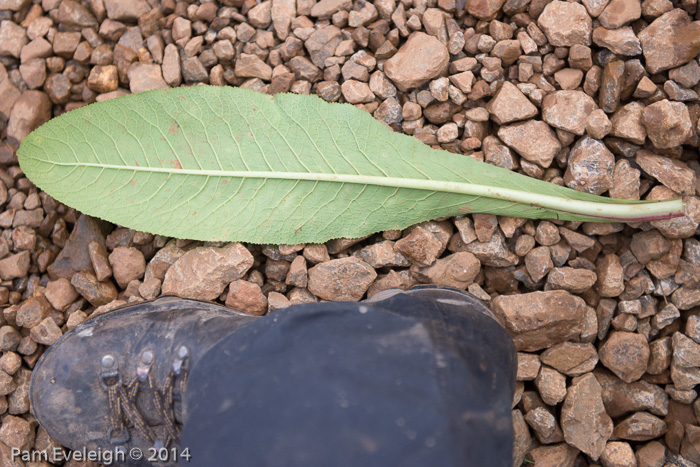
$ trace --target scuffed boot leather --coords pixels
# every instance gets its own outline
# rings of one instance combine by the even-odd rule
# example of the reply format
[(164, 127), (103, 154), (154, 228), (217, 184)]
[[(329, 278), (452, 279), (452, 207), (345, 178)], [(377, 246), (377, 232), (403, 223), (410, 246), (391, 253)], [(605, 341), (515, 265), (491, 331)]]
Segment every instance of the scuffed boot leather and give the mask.
[(67, 333), (45, 352), (33, 371), (30, 389), (31, 411), (53, 439), (65, 446), (89, 455), (102, 454), (99, 463), (107, 463), (111, 456), (114, 465), (138, 466), (151, 464), (148, 460), (158, 460), (157, 465), (176, 465), (179, 457), (188, 455), (185, 446), (178, 446), (180, 428), (187, 415), (182, 403), (189, 370), (211, 348), (223, 338), (258, 318), (211, 303), (165, 295), (153, 301), (129, 305), (88, 320)]

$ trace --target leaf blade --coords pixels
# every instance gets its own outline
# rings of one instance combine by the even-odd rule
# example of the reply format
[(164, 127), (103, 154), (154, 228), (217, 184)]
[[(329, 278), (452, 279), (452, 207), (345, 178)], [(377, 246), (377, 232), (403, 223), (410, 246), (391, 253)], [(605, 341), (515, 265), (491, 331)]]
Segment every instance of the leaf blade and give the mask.
[[(219, 87), (196, 87), (147, 92), (81, 108), (50, 121), (23, 140), (18, 154), (23, 171), (40, 187), (57, 199), (84, 212), (139, 230), (201, 240), (233, 240), (261, 243), (321, 242), (335, 237), (360, 237), (380, 230), (401, 229), (425, 220), (473, 212), (490, 212), (521, 217), (556, 217), (567, 220), (594, 220), (595, 208), (615, 201), (563, 188), (478, 162), (470, 158), (433, 150), (410, 137), (389, 131), (367, 113), (348, 105), (329, 104), (316, 97), (287, 94), (272, 97), (237, 88)], [(533, 199), (593, 209), (582, 216), (546, 205), (534, 206), (522, 203)], [(622, 202), (618, 204), (647, 209), (650, 205)]]

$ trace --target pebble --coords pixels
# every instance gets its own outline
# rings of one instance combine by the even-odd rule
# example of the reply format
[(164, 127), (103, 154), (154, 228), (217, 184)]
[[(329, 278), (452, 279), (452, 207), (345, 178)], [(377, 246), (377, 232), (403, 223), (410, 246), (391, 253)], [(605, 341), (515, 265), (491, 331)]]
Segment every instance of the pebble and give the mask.
[(533, 117), (538, 114), (538, 110), (516, 86), (506, 80), (500, 89), (487, 105), (486, 108), (495, 122), (499, 124), (504, 124)]
[(689, 113), (686, 105), (681, 102), (672, 102), (665, 99), (654, 103), (644, 108), (642, 112), (642, 122), (646, 129), (648, 137), (656, 148), (665, 149), (682, 145), (692, 135), (692, 125)]
[(56, 309), (60, 311), (64, 311), (80, 296), (67, 278), (60, 278), (55, 281), (49, 282), (46, 287), (45, 296), (49, 303)]
[(566, 377), (557, 371), (543, 364), (535, 381), (535, 383), (540, 396), (547, 405), (555, 406), (565, 399), (567, 391), (566, 384)]
[(686, 64), (700, 53), (700, 23), (693, 22), (687, 12), (679, 8), (676, 8), (655, 19), (652, 23), (641, 31), (638, 36), (641, 43), (647, 69), (649, 73), (653, 74)]
[(357, 301), (361, 299), (377, 275), (373, 268), (367, 263), (356, 257), (347, 257), (333, 260), (319, 264), (309, 269), (308, 290), (313, 294), (324, 300), (334, 301)]
[(604, 256), (596, 263), (596, 271), (598, 276), (598, 280), (596, 284), (596, 290), (601, 297), (615, 297), (621, 294), (624, 290), (624, 273), (618, 256), (612, 253)]
[(597, 280), (597, 276), (595, 272), (585, 269), (578, 269), (569, 267), (553, 268), (547, 276), (546, 290), (566, 290), (575, 294), (580, 294), (585, 292), (591, 288)]
[(584, 6), (580, 4), (554, 0), (546, 5), (544, 10), (537, 20), (537, 25), (545, 34), (550, 44), (556, 47), (570, 47), (577, 44), (587, 46), (591, 44), (592, 21)]
[(588, 343), (582, 343), (564, 342), (548, 349), (539, 356), (543, 363), (553, 368), (567, 376), (579, 376), (593, 370), (598, 362), (598, 355), (596, 350), (592, 344)]
[(607, 443), (600, 459), (601, 463), (604, 467), (625, 467), (636, 466), (637, 463), (634, 452), (629, 443), (617, 441), (612, 441)]
[(542, 102), (542, 117), (545, 122), (554, 127), (563, 130), (579, 135), (583, 135), (585, 131), (587, 118), (597, 107), (594, 100), (582, 91), (557, 91), (546, 95)]
[(602, 399), (602, 388), (592, 373), (587, 373), (581, 376), (575, 377), (568, 388), (566, 398), (562, 407), (561, 418), (561, 425), (564, 436), (568, 444), (577, 448), (589, 456), (595, 461), (600, 457), (604, 450), (607, 442), (613, 433), (613, 424), (612, 420), (605, 411)]
[(35, 326), (30, 329), (30, 337), (36, 342), (40, 344), (49, 346), (56, 342), (62, 335), (62, 331), (56, 324), (53, 318), (47, 317)]
[(136, 63), (129, 67), (128, 75), (130, 91), (134, 94), (157, 89), (163, 89), (168, 87), (162, 76), (161, 66), (156, 64), (148, 64)]
[(430, 266), (421, 268), (412, 268), (413, 277), (423, 282), (440, 286), (454, 287), (458, 289), (465, 290), (474, 280), (480, 270), (481, 264), (479, 260), (472, 254), (468, 252), (458, 252), (443, 258), (439, 259)]
[(0, 279), (7, 280), (18, 278), (26, 276), (30, 266), (31, 256), (28, 251), (23, 251), (0, 260)]
[(599, 349), (599, 356), (602, 364), (616, 374), (619, 378), (628, 383), (638, 380), (646, 371), (650, 353), (649, 346), (645, 338), (640, 334), (629, 332), (617, 331), (611, 333), (608, 338)]
[(612, 127), (609, 135), (629, 140), (635, 144), (644, 144), (647, 134), (646, 129), (642, 123), (642, 112), (645, 107), (642, 103), (634, 101), (617, 110), (610, 119)]
[(513, 339), (518, 350), (527, 351), (534, 351), (549, 347), (574, 338), (579, 335), (583, 327), (585, 310), (586, 306), (584, 300), (565, 291), (541, 291), (517, 295), (501, 295), (492, 300), (491, 305), (492, 310), (503, 324)]
[(267, 312), (268, 306), (268, 300), (263, 294), (259, 285), (243, 280), (235, 280), (229, 286), (229, 290), (225, 302), (227, 307), (243, 313), (259, 316), (263, 315)]
[(145, 259), (141, 251), (136, 248), (130, 247), (116, 247), (108, 258), (115, 279), (120, 288), (124, 289), (131, 281), (141, 279), (145, 272), (146, 264)]
[(207, 247), (199, 247), (185, 253), (170, 266), (165, 274), (162, 286), (163, 294), (174, 293), (184, 297), (205, 300), (213, 300), (221, 294), (226, 286), (235, 280), (242, 278), (247, 271), (253, 266), (254, 259), (250, 252), (240, 243), (233, 243), (221, 248)]
[(19, 59), (22, 48), (28, 43), (25, 29), (11, 21), (7, 20), (3, 20), (0, 24), (0, 55), (11, 56)]
[(603, 27), (598, 27), (593, 30), (592, 39), (595, 44), (608, 49), (613, 53), (618, 55), (633, 56), (640, 55), (642, 52), (641, 44), (631, 27), (624, 27), (617, 29), (607, 29)]
[(51, 118), (52, 103), (46, 93), (38, 90), (29, 90), (24, 92), (18, 97), (13, 106), (11, 111), (7, 128), (7, 136), (9, 141), (21, 142), (28, 134)]
[(445, 247), (439, 238), (423, 226), (418, 226), (413, 229), (404, 237), (395, 243), (395, 250), (408, 258), (411, 263), (421, 267), (427, 267), (434, 263), (439, 255), (444, 251)]
[(70, 235), (63, 248), (54, 261), (47, 269), (47, 271), (52, 279), (57, 279), (62, 277), (70, 279), (77, 272), (93, 272), (93, 268), (89, 250), (90, 243), (94, 241), (104, 247), (105, 241), (105, 236), (108, 231), (110, 225), (103, 221), (84, 215), (80, 215), (77, 220)]
[(680, 194), (691, 195), (695, 193), (697, 177), (695, 172), (691, 169), (684, 162), (655, 154), (646, 150), (641, 150), (637, 152), (635, 160), (644, 171), (675, 192)]
[(564, 177), (564, 183), (569, 187), (584, 192), (599, 195), (609, 190), (613, 185), (613, 176), (615, 160), (614, 156), (601, 141), (587, 136), (580, 139), (574, 146), (571, 151), (567, 168)]
[(653, 415), (646, 412), (638, 412), (621, 421), (615, 426), (614, 433), (614, 438), (635, 441), (648, 441), (662, 436), (666, 431), (666, 423), (661, 419)]
[(406, 43), (401, 47), (395, 55), (384, 63), (384, 73), (400, 91), (407, 91), (412, 88), (419, 87), (434, 78), (446, 73), (449, 60), (449, 54), (446, 47), (436, 38), (420, 32), (417, 32), (410, 36)]
[(609, 29), (617, 29), (631, 22), (640, 18), (641, 14), (641, 2), (638, 0), (610, 0), (610, 1), (598, 18), (602, 26)]
[(537, 120), (530, 120), (501, 127), (498, 131), (498, 137), (506, 144), (520, 154), (523, 158), (544, 168), (548, 168), (551, 164), (554, 157), (558, 154), (562, 147), (553, 130), (544, 122)]
[(95, 307), (108, 304), (117, 298), (117, 290), (111, 281), (99, 282), (93, 273), (82, 272), (78, 272), (71, 278), (71, 283), (77, 292)]

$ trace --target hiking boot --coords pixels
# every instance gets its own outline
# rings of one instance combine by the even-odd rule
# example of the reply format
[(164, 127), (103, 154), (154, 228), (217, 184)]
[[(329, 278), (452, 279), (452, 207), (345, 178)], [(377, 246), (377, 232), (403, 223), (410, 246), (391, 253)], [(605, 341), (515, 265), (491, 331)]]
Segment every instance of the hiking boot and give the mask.
[(169, 296), (165, 296), (152, 301), (129, 305), (90, 319), (68, 332), (45, 352), (33, 370), (30, 388), (30, 400), (33, 414), (54, 440), (71, 449), (100, 454), (99, 463), (132, 466), (148, 466), (153, 459), (160, 465), (176, 465), (180, 456), (186, 460), (187, 453), (178, 451), (180, 427), (187, 416), (183, 403), (189, 369), (220, 340), (258, 318), (231, 310), (212, 303)]
[[(498, 322), (498, 320), (491, 310), (485, 306), (483, 302), (470, 293), (451, 287), (431, 285), (420, 285), (407, 290), (396, 288), (389, 289), (379, 292), (370, 298), (362, 301), (364, 301), (400, 314), (405, 315), (410, 307), (405, 306), (412, 300), (432, 301), (435, 303), (450, 306), (458, 307), (460, 311), (473, 310), (490, 317)], [(411, 308), (417, 310), (421, 308)]]

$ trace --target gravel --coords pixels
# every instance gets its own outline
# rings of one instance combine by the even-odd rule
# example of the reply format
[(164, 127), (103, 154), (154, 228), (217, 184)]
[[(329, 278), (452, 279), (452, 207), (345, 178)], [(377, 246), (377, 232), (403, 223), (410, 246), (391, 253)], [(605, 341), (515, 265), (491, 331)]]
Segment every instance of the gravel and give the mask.
[[(6, 455), (11, 447), (43, 449), (56, 445), (30, 415), (27, 393), (31, 369), (47, 346), (86, 319), (121, 305), (172, 293), (215, 301), (258, 316), (292, 305), (323, 300), (360, 300), (388, 288), (430, 283), (466, 289), (488, 304), (514, 339), (518, 350), (517, 392), (513, 401), (514, 465), (533, 460), (537, 465), (688, 466), (700, 464), (700, 400), (695, 389), (700, 380), (700, 195), (698, 149), (700, 142), (700, 14), (695, 0), (584, 0), (580, 1), (467, 0), (462, 10), (454, 0), (264, 0), (224, 0), (204, 3), (168, 0), (0, 0), (0, 306), (0, 451)], [(126, 94), (186, 84), (231, 85), (269, 93), (315, 93), (327, 101), (353, 103), (397, 131), (412, 135), (426, 144), (581, 191), (623, 199), (666, 199), (683, 195), (687, 198), (688, 217), (624, 225), (525, 220), (478, 214), (428, 222), (400, 231), (388, 231), (360, 239), (335, 239), (324, 244), (266, 246), (193, 242), (137, 232), (84, 216), (36, 189), (17, 166), (15, 151), (22, 139), (38, 125), (66, 111)]]

